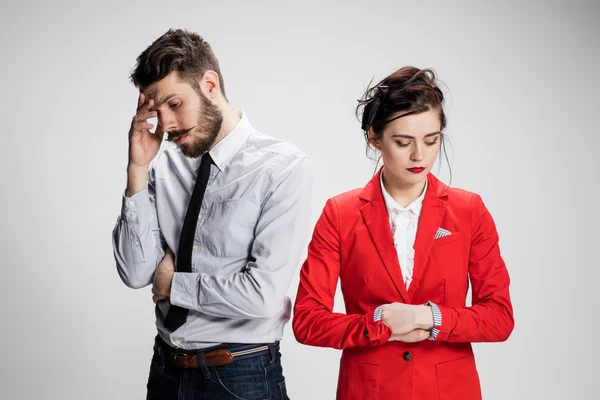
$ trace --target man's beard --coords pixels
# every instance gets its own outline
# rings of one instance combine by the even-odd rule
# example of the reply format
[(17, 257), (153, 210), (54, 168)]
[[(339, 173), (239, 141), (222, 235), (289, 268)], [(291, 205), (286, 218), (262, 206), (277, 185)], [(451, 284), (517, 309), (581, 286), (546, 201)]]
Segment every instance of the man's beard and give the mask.
[(173, 141), (184, 135), (189, 134), (191, 142), (181, 144), (179, 147), (184, 155), (191, 158), (195, 158), (210, 150), (217, 138), (221, 128), (223, 120), (222, 112), (207, 98), (201, 92), (199, 95), (202, 106), (200, 110), (196, 127), (183, 130), (169, 132), (169, 140)]

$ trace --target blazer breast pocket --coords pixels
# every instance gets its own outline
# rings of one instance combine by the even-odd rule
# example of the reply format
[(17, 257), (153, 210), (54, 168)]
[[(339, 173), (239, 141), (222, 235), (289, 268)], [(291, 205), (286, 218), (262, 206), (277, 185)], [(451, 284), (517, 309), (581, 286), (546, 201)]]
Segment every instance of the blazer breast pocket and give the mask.
[(456, 232), (446, 236), (444, 236), (437, 239), (434, 239), (432, 247), (432, 249), (435, 249), (439, 247), (444, 246), (448, 244), (453, 243), (460, 240), (461, 238), (461, 234), (460, 232)]
[(431, 249), (431, 259), (436, 261), (439, 265), (440, 262), (444, 264), (452, 263), (453, 265), (460, 264), (464, 264), (464, 255), (465, 245), (462, 239), (459, 231), (450, 235), (439, 238), (434, 240)]
[(212, 203), (205, 227), (204, 238), (208, 251), (213, 255), (219, 257), (247, 257), (250, 253), (254, 237), (255, 228), (257, 223), (260, 210), (260, 206), (252, 202), (240, 199), (232, 199)]
[(459, 231), (450, 235), (435, 239), (431, 249), (429, 260), (429, 267), (436, 271), (439, 278), (444, 280), (444, 297), (445, 305), (454, 306), (460, 306), (464, 305), (465, 294), (468, 289), (468, 252), (469, 246), (461, 235)]

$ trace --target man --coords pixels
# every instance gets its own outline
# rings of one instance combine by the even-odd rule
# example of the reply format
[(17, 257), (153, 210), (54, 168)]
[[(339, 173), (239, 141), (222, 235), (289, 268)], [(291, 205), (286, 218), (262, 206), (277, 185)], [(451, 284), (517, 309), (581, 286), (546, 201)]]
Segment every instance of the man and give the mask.
[[(287, 397), (280, 359), (279, 344), (284, 326), (290, 318), (291, 302), (286, 295), (308, 234), (312, 177), (307, 156), (293, 146), (255, 131), (244, 113), (233, 108), (227, 100), (218, 61), (208, 43), (196, 34), (181, 30), (169, 30), (141, 53), (130, 79), (140, 91), (137, 112), (132, 121), (129, 137), (128, 181), (120, 216), (113, 232), (113, 247), (120, 277), (127, 286), (140, 289), (152, 283), (158, 330), (148, 384), (148, 399), (178, 399), (181, 393), (187, 399), (223, 399), (238, 398), (283, 399)], [(176, 146), (157, 155), (164, 132)], [(146, 120), (157, 117), (156, 133), (149, 132), (155, 127)]]

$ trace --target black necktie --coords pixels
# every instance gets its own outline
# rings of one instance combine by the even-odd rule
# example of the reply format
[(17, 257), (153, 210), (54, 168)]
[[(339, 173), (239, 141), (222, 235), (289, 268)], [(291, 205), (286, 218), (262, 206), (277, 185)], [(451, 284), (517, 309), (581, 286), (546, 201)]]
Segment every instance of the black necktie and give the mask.
[[(208, 181), (213, 160), (209, 154), (205, 153), (202, 158), (201, 164), (186, 214), (180, 237), (179, 245), (177, 255), (177, 264), (176, 268), (177, 272), (192, 272), (192, 252), (198, 218), (201, 206)], [(164, 321), (165, 326), (172, 332), (184, 324), (187, 318), (188, 310), (175, 305), (171, 305)]]

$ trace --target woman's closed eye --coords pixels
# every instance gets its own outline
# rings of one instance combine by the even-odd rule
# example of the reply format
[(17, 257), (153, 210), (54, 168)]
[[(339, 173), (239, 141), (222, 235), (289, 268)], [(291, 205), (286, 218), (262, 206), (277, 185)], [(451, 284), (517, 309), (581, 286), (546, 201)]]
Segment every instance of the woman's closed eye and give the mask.
[[(400, 147), (406, 147), (410, 146), (410, 142), (406, 142), (396, 141), (396, 144)], [(436, 139), (432, 141), (428, 141), (424, 142), (427, 146), (433, 146), (437, 144), (438, 140)]]

